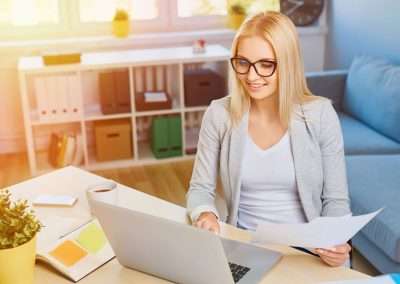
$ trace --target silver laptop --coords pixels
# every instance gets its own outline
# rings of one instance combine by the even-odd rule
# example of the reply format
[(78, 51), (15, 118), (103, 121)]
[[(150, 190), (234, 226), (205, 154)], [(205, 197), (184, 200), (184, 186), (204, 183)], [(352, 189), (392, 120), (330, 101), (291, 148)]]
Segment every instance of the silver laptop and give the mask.
[(224, 239), (210, 232), (162, 218), (94, 200), (89, 200), (90, 207), (102, 226), (119, 262), (124, 266), (175, 282), (187, 284), (206, 284), (258, 283), (262, 278), (281, 258), (281, 254), (267, 249), (236, 241)]

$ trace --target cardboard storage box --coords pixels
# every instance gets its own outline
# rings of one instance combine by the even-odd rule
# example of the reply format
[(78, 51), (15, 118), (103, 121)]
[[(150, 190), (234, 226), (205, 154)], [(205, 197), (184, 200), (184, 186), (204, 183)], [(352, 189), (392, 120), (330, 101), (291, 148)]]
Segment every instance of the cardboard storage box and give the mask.
[(129, 159), (133, 158), (132, 149), (132, 131), (131, 124), (130, 120), (124, 119), (117, 120), (96, 121), (94, 124), (95, 139), (96, 149), (96, 157), (97, 161), (105, 161), (125, 159)]
[(186, 70), (184, 73), (184, 92), (185, 106), (191, 107), (192, 106), (206, 106), (210, 104), (212, 100), (220, 98), (226, 96), (226, 90), (225, 79), (221, 76), (213, 71), (209, 69), (198, 69), (196, 70)]
[[(169, 94), (165, 92), (159, 91), (150, 91), (148, 92), (139, 92), (135, 94), (135, 97), (136, 111), (147, 111), (154, 110), (171, 109), (172, 107), (172, 100)], [(146, 99), (148, 97), (162, 98), (158, 100), (154, 99), (150, 100)]]

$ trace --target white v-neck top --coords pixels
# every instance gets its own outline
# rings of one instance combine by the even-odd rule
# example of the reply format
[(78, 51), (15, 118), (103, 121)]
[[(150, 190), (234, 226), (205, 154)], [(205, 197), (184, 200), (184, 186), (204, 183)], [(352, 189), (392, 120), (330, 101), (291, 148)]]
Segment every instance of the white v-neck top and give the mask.
[(279, 142), (269, 148), (264, 150), (254, 143), (251, 137), (247, 133), (242, 169), (240, 198), (238, 216), (238, 227), (250, 230), (255, 230), (258, 223), (264, 221), (278, 223), (302, 223), (306, 222), (306, 217), (301, 204), (295, 178), (295, 171), (289, 136), (287, 131)]

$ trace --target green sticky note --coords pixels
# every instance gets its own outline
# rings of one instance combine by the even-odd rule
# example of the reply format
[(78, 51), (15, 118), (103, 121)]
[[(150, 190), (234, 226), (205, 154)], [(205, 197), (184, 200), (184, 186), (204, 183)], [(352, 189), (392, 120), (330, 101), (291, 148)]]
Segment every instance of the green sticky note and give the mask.
[(106, 245), (107, 241), (106, 237), (102, 229), (97, 225), (93, 223), (91, 223), (85, 228), (81, 231), (77, 239), (76, 240), (79, 244), (90, 252), (92, 253), (96, 253), (99, 251)]

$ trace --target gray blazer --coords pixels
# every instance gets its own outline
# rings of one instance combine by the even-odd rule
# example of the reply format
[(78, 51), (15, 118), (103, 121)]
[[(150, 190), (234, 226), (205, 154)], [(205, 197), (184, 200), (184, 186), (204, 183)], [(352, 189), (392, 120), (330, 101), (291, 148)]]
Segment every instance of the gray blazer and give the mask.
[[(343, 140), (339, 120), (330, 100), (323, 98), (301, 105), (296, 105), (292, 119), (288, 128), (294, 161), (296, 180), (302, 206), (308, 221), (320, 216), (341, 216), (351, 213), (350, 209), (344, 157)], [(232, 128), (228, 111), (230, 96), (212, 102), (205, 112), (199, 136), (198, 146), (189, 190), (187, 194), (187, 210), (193, 222), (202, 212), (210, 211), (219, 216), (215, 203), (216, 177), (220, 174), (227, 210), (227, 222), (236, 226), (241, 184), (242, 160), (249, 115), (248, 110), (244, 115), (238, 126)]]

